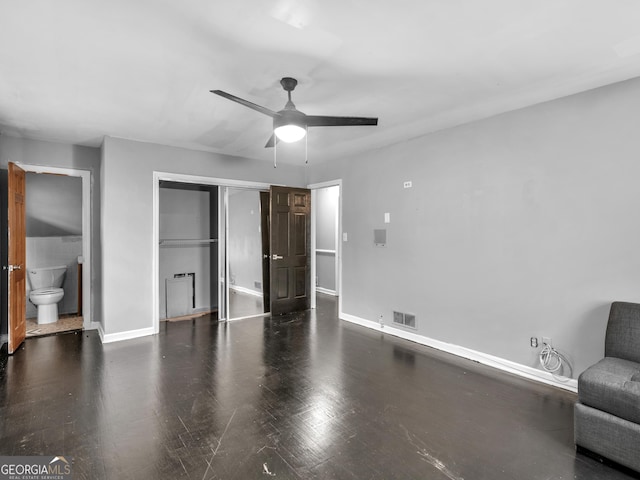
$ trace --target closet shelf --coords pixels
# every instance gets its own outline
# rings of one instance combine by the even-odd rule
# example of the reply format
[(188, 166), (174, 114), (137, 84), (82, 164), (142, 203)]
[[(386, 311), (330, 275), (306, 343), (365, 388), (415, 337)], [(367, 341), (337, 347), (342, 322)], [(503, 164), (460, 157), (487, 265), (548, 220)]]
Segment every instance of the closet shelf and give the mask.
[(217, 243), (219, 239), (162, 239), (158, 242), (161, 247), (179, 246), (190, 246), (207, 245)]

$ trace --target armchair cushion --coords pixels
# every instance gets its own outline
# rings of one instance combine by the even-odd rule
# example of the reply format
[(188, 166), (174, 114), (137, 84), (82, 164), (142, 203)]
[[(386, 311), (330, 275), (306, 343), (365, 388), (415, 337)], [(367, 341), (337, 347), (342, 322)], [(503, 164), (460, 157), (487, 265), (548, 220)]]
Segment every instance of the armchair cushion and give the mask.
[(634, 423), (640, 423), (640, 364), (635, 362), (611, 357), (606, 357), (583, 372), (578, 379), (578, 398), (580, 403), (611, 414)]

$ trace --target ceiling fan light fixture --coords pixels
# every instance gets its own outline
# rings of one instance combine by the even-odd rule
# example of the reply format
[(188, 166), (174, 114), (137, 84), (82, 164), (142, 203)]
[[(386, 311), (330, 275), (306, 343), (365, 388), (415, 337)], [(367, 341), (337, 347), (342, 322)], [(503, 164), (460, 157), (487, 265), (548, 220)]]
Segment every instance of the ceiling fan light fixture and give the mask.
[(298, 83), (296, 79), (291, 77), (284, 77), (279, 81), (283, 88), (287, 92), (288, 100), (283, 109), (277, 112), (249, 101), (220, 90), (210, 90), (215, 94), (271, 117), (273, 121), (273, 133), (267, 142), (265, 148), (275, 147), (278, 141), (289, 143), (296, 142), (304, 138), (309, 127), (350, 126), (378, 125), (378, 117), (351, 117), (335, 116), (307, 115), (297, 109), (291, 99), (291, 93)]
[(275, 128), (274, 131), (275, 135), (282, 141), (289, 143), (297, 142), (306, 136), (306, 129), (294, 123), (289, 123), (291, 124), (282, 125)]

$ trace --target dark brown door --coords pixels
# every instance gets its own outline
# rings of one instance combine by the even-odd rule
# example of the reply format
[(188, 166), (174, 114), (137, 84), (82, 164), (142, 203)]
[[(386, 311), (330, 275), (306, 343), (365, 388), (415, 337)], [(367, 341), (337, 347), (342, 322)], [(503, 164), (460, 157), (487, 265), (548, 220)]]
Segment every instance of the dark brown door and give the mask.
[(264, 192), (260, 192), (261, 222), (262, 248), (262, 272), (263, 308), (265, 313), (270, 312), (270, 234), (269, 236), (270, 228), (270, 192)]
[(9, 314), (8, 349), (9, 354), (13, 354), (23, 342), (26, 336), (26, 243), (25, 210), (25, 171), (14, 164), (9, 162), (8, 167), (8, 295)]
[(310, 207), (311, 191), (306, 189), (272, 186), (270, 190), (270, 301), (272, 315), (279, 315), (309, 309), (310, 305)]

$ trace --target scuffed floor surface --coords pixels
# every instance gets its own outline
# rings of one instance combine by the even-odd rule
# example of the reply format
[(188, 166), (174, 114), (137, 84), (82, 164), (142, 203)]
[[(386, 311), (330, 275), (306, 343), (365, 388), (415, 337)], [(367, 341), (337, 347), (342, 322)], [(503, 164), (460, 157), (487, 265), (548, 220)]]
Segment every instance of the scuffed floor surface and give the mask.
[(0, 455), (62, 455), (73, 458), (74, 479), (380, 479), (507, 480), (522, 479), (626, 479), (628, 475), (575, 452), (572, 430), (574, 394), (514, 377), (465, 360), (337, 320), (335, 298), (321, 297), (316, 311), (276, 318), (256, 318), (221, 324), (206, 316), (191, 322), (163, 322), (160, 335), (103, 345), (94, 331), (27, 340), (13, 357), (2, 356), (0, 367)]

